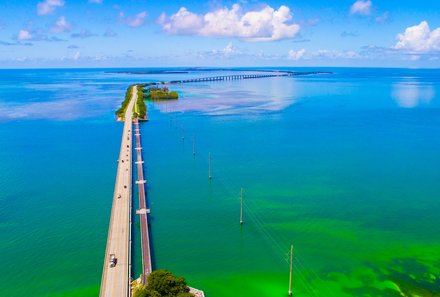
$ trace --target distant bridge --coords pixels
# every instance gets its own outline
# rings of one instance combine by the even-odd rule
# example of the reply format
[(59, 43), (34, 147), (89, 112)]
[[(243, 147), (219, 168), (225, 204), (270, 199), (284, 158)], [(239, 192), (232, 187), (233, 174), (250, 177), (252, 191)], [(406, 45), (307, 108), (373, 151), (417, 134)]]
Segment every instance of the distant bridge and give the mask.
[(166, 84), (171, 84), (192, 83), (205, 82), (224, 81), (228, 81), (250, 79), (265, 78), (278, 77), (299, 76), (303, 75), (322, 74), (331, 74), (331, 72), (295, 72), (287, 71), (283, 72), (279, 71), (267, 71), (266, 73), (252, 74), (223, 75), (219, 76), (205, 77), (188, 79), (180, 80), (176, 80), (165, 82), (152, 82), (140, 85), (147, 86)]
[(201, 82), (222, 81), (240, 80), (247, 79), (265, 78), (272, 77), (288, 76), (288, 74), (286, 73), (272, 73), (270, 74), (251, 74), (229, 75), (217, 76), (211, 77), (197, 78), (182, 80), (171, 81), (170, 83), (186, 83)]

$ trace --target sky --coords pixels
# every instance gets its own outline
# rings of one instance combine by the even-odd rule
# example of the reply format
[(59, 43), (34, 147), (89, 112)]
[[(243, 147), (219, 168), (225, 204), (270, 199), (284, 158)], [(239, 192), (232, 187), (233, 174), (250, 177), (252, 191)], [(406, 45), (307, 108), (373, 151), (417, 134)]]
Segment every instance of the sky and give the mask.
[(440, 68), (440, 0), (401, 0), (397, 1), (385, 0), (312, 0), (259, 1), (247, 0), (224, 1), (216, 0), (208, 1), (102, 0), (36, 0), (10, 1), (0, 0), (0, 68), (143, 67), (220, 67), (279, 66), (294, 67), (311, 66)]

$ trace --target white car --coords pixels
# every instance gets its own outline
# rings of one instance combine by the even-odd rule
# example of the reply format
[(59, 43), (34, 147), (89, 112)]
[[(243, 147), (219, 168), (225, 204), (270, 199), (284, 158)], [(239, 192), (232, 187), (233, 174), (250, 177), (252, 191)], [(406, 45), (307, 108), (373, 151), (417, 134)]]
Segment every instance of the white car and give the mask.
[(115, 267), (117, 262), (117, 257), (116, 259), (115, 254), (110, 254), (109, 263), (110, 261), (110, 267)]

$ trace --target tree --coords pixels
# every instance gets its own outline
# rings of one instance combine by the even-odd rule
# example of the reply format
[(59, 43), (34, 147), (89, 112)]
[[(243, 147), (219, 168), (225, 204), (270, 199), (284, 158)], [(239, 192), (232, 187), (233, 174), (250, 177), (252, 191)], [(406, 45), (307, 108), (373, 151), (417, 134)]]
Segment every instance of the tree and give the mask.
[(194, 295), (188, 292), (182, 292), (177, 295), (175, 296), (178, 297), (194, 297)]
[(157, 292), (162, 296), (166, 296), (173, 297), (182, 292), (185, 292), (187, 285), (185, 279), (182, 277), (177, 277), (172, 275), (172, 273), (166, 270), (156, 270), (149, 275), (147, 281), (147, 287)]
[(134, 297), (193, 297), (193, 295), (187, 292), (187, 287), (186, 280), (182, 277), (177, 277), (173, 275), (170, 271), (164, 270), (156, 270), (151, 273), (148, 277), (146, 286), (141, 286), (137, 288)]

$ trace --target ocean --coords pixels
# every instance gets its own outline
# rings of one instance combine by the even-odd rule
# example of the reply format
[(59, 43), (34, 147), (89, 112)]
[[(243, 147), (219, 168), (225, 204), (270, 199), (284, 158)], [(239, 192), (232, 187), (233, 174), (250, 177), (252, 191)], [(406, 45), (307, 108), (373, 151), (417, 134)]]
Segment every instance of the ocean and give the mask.
[[(440, 292), (440, 108), (440, 70), (351, 68), (273, 68), (279, 70), (334, 72), (329, 74), (181, 84), (170, 87), (181, 95), (178, 101), (148, 103), (149, 121), (141, 125), (150, 217), (154, 265), (185, 277), (190, 286), (203, 290), (208, 297), (287, 296), (289, 280), (289, 249), (293, 244), (293, 296), (437, 296)], [(117, 72), (131, 69), (43, 69), (39, 70), (0, 70), (0, 254), (2, 259), (0, 296), (98, 296), (122, 130), (122, 124), (115, 122), (114, 115), (129, 84), (239, 73), (240, 68), (230, 71), (191, 69), (151, 69), (151, 73), (137, 74)], [(139, 225), (135, 224), (134, 276), (140, 274)], [(243, 226), (239, 222), (241, 187), (244, 201)], [(208, 154), (212, 159), (212, 180), (208, 179)], [(164, 73), (156, 70), (184, 70), (180, 72)]]

